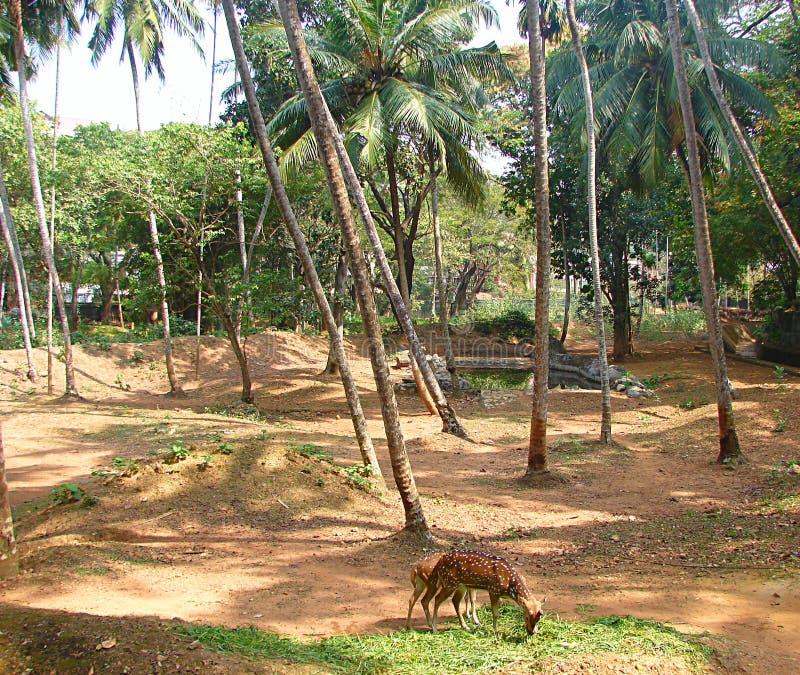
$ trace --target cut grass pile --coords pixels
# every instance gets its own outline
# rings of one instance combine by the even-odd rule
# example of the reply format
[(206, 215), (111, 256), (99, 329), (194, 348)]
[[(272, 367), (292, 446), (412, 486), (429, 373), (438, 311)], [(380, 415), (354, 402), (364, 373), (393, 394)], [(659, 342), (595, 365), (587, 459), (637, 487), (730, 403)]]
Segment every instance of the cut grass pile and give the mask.
[(538, 633), (530, 637), (525, 634), (518, 607), (504, 606), (501, 610), (498, 635), (491, 630), (491, 616), (487, 607), (481, 608), (482, 627), (469, 633), (457, 628), (437, 631), (398, 631), (387, 634), (342, 635), (306, 640), (278, 635), (252, 627), (229, 628), (196, 624), (180, 624), (176, 630), (219, 652), (234, 652), (254, 658), (282, 659), (297, 663), (313, 663), (338, 673), (401, 673), (408, 674), (491, 673), (513, 665), (531, 671), (541, 670), (546, 664), (564, 660), (575, 655), (604, 653), (679, 659), (686, 671), (699, 672), (708, 662), (713, 650), (696, 636), (681, 633), (666, 624), (625, 616), (610, 616), (591, 619), (584, 622), (562, 620), (557, 617), (547, 617), (540, 622)]

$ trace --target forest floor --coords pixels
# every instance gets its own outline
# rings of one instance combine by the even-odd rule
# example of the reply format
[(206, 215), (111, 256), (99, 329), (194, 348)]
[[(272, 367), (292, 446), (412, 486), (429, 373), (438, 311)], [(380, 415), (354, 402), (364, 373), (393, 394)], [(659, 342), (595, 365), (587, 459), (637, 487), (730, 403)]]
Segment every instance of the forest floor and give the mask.
[[(290, 672), (328, 672), (318, 665), (280, 659), (266, 662), (212, 650), (175, 632), (181, 622), (254, 626), (288, 636), (314, 637), (342, 633), (385, 633), (403, 628), (407, 609), (410, 565), (426, 552), (402, 533), (403, 517), (398, 495), (392, 488), (379, 496), (358, 489), (359, 477), (345, 469), (359, 459), (339, 380), (319, 375), (327, 353), (326, 339), (273, 331), (248, 338), (257, 407), (236, 406), (240, 377), (226, 340), (203, 337), (199, 380), (195, 380), (194, 338), (174, 340), (184, 397), (169, 397), (160, 343), (78, 346), (75, 361), (82, 401), (68, 402), (24, 380), (24, 352), (0, 351), (0, 413), (23, 574), (0, 583), (0, 673)], [(489, 410), (472, 394), (453, 399), (472, 440), (446, 437), (415, 396), (400, 396), (403, 430), (427, 519), (439, 544), (465, 546), (504, 555), (520, 567), (550, 616), (579, 620), (624, 614), (667, 622), (684, 633), (707, 634), (715, 652), (708, 668), (716, 672), (800, 673), (800, 465), (800, 379), (748, 363), (729, 361), (738, 433), (748, 461), (738, 468), (718, 466), (716, 410), (710, 359), (690, 340), (644, 342), (624, 365), (639, 378), (653, 378), (657, 397), (641, 400), (613, 393), (613, 444), (599, 447), (599, 392), (551, 390), (548, 432), (552, 470), (564, 480), (546, 488), (532, 488), (519, 481), (525, 466), (531, 399), (524, 391), (511, 391)], [(685, 672), (685, 666), (668, 658), (635, 659), (581, 652), (540, 667), (568, 672)], [(391, 479), (377, 399), (357, 338), (348, 343), (384, 475)], [(568, 340), (569, 351), (590, 354), (591, 339)], [(73, 492), (82, 501), (56, 504), (51, 491), (62, 485), (62, 502)], [(414, 628), (427, 631), (420, 607), (415, 608)], [(442, 606), (449, 626), (454, 611)], [(44, 373), (44, 352), (36, 354)]]

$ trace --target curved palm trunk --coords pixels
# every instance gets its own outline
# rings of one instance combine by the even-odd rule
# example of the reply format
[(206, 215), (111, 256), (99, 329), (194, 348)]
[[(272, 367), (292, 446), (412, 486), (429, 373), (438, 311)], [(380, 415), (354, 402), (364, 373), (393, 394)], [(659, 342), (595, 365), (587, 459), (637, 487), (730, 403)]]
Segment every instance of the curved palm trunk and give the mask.
[(56, 266), (51, 242), (49, 234), (40, 181), (27, 92), (27, 81), (24, 65), (26, 61), (21, 13), (21, 0), (13, 0), (10, 4), (10, 14), (15, 30), (14, 42), (19, 82), (19, 97), (33, 196), (43, 253), (49, 273), (53, 281), (64, 343), (65, 375), (65, 395), (69, 397), (79, 397), (73, 365), (73, 357), (68, 319), (66, 312), (63, 291)]
[(342, 235), (361, 313), (382, 410), (393, 474), (405, 510), (405, 528), (426, 540), (432, 539), (424, 514), (405, 447), (396, 400), (389, 373), (368, 270), (365, 262), (334, 140), (338, 136), (335, 127), (331, 126), (327, 108), (316, 81), (303, 37), (299, 18), (294, 0), (279, 0), (278, 5), (287, 36), (299, 82), (305, 98), (313, 131), (317, 140), (321, 160), (325, 170), (334, 208), (342, 230)]
[(778, 204), (756, 157), (738, 122), (735, 117), (725, 96), (714, 68), (704, 30), (693, 0), (685, 0), (685, 6), (696, 36), (699, 50), (712, 91), (731, 132), (735, 139), (761, 195), (763, 201), (786, 243), (795, 262), (800, 266), (800, 246)]
[[(343, 340), (343, 322), (344, 306), (343, 299), (346, 289), (347, 265), (344, 252), (340, 250), (335, 277), (332, 310), (336, 326), (336, 330), (340, 340)], [(340, 374), (340, 370), (336, 357), (333, 341), (331, 341), (329, 347), (328, 359), (325, 367), (322, 374), (335, 376)]]
[(581, 46), (579, 30), (575, 14), (573, 0), (566, 0), (566, 11), (569, 24), (573, 48), (580, 67), (586, 114), (587, 146), (587, 203), (594, 296), (594, 308), (601, 382), (601, 419), (600, 442), (609, 443), (611, 439), (611, 403), (609, 375), (603, 314), (597, 223), (596, 179), (596, 133), (594, 120), (593, 97), (588, 65)]
[(1, 205), (0, 212), (0, 221), (5, 239), (9, 252), (8, 258), (14, 275), (17, 291), (17, 296), (23, 341), (28, 367), (27, 378), (34, 383), (37, 379), (37, 373), (34, 361), (31, 335), (27, 318), (25, 295), (23, 291), (23, 279), (20, 266), (20, 259), (15, 248), (15, 242), (11, 234), (14, 225), (9, 203), (2, 168), (0, 164), (0, 197)]
[(255, 89), (248, 67), (232, 0), (222, 0), (222, 5), (235, 57), (238, 73), (240, 73), (254, 133), (260, 148), (274, 196), (302, 264), (305, 277), (320, 310), (323, 323), (329, 334), (336, 356), (348, 406), (364, 464), (369, 465), (379, 484), (383, 485), (383, 479), (361, 405), (357, 389), (344, 348), (343, 342), (336, 329), (336, 324), (302, 232), (289, 202), (267, 134), (265, 123), (257, 101)]
[[(170, 389), (170, 395), (176, 395), (182, 393), (182, 389), (177, 379), (172, 350), (168, 302), (163, 260), (161, 253), (159, 235), (155, 214), (151, 209), (148, 214), (149, 229), (156, 268), (157, 279), (160, 292), (160, 308), (162, 319), (165, 361)], [(141, 124), (141, 102), (138, 73), (132, 42), (128, 39), (125, 44), (132, 76), (136, 114), (137, 130), (140, 136), (144, 136)]]
[(567, 241), (566, 222), (562, 220), (562, 237), (563, 259), (565, 287), (564, 314), (562, 325), (562, 329), (559, 341), (563, 344), (567, 338), (569, 328), (570, 318), (571, 290), (571, 277), (569, 273), (569, 265), (567, 249)]
[(680, 40), (680, 29), (677, 16), (676, 0), (666, 0), (668, 28), (676, 81), (684, 127), (687, 152), (687, 175), (692, 205), (695, 246), (702, 293), (702, 299), (715, 378), (719, 428), (719, 447), (718, 462), (739, 462), (744, 460), (736, 430), (721, 333), (716, 289), (714, 281), (714, 268), (695, 127), (694, 116), (683, 52)]
[[(53, 333), (53, 279), (48, 274), (46, 343), (47, 347), (47, 387), (49, 395), (54, 393), (54, 356)], [(62, 6), (59, 4), (59, 14), (58, 39), (56, 47), (55, 68), (54, 104), (53, 117), (53, 147), (51, 161), (51, 169), (55, 172), (57, 165), (58, 109), (60, 85), (60, 65), (62, 22)], [(50, 192), (50, 223), (49, 236), (54, 248), (56, 244), (55, 231), (56, 187), (54, 178)]]
[(546, 119), (546, 98), (544, 52), (539, 24), (540, 12), (538, 0), (526, 0), (530, 67), (532, 87), (531, 104), (534, 127), (535, 169), (535, 209), (537, 248), (534, 355), (535, 361), (532, 412), (526, 475), (534, 475), (548, 472), (546, 427), (549, 366), (549, 296), (551, 245), (549, 210), (549, 196), (548, 153)]
[(0, 579), (8, 578), (16, 575), (19, 571), (18, 551), (15, 538), (6, 477), (4, 449), (2, 435), (2, 429), (0, 426)]
[(217, 33), (218, 6), (216, 2), (212, 2), (213, 19), (212, 38), (212, 55), (210, 79), (209, 112), (208, 110), (208, 125), (211, 126), (213, 109), (216, 59)]
[(444, 274), (441, 231), (439, 217), (438, 192), (434, 159), (430, 157), (430, 173), (432, 181), (430, 196), (431, 204), (431, 216), (433, 233), (435, 268), (439, 301), (439, 316), (440, 328), (444, 345), (446, 367), (452, 378), (453, 383), (455, 383), (456, 366), (449, 329), (449, 318), (447, 298), (447, 281)]

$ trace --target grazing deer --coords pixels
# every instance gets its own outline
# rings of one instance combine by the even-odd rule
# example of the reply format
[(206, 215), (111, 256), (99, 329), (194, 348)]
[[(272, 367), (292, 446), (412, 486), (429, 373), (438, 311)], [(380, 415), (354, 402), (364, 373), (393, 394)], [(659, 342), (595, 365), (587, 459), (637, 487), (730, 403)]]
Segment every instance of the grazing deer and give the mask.
[[(490, 597), (494, 630), (497, 631), (497, 622), (499, 601), (501, 597), (508, 597), (522, 607), (527, 633), (533, 634), (537, 623), (543, 614), (541, 607), (546, 598), (539, 602), (531, 593), (522, 575), (507, 561), (503, 558), (476, 551), (455, 550), (443, 554), (428, 578), (427, 591), (421, 602), (430, 626), (435, 632), (439, 607), (449, 596), (453, 594), (453, 603), (462, 628), (468, 630), (460, 612), (460, 602), (468, 589), (483, 589), (488, 591)], [(432, 619), (429, 610), (429, 602), (436, 595)]]
[[(434, 568), (444, 554), (444, 552), (436, 552), (416, 562), (411, 570), (410, 578), (414, 589), (410, 598), (408, 613), (406, 624), (406, 628), (410, 628), (412, 610), (414, 605), (423, 592), (428, 589), (428, 580)], [(474, 589), (470, 589), (466, 596), (466, 601), (465, 606), (466, 614), (471, 617), (476, 625), (480, 625), (476, 611), (476, 599), (477, 591)]]

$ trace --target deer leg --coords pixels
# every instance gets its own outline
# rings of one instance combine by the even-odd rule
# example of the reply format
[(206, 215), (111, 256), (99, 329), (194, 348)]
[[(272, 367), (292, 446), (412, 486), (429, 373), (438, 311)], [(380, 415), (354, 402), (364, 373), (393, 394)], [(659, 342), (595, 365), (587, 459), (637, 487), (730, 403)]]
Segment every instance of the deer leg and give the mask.
[[(436, 627), (438, 615), (439, 606), (451, 595), (455, 589), (452, 587), (443, 587), (438, 593), (434, 602), (434, 607), (431, 627), (433, 631), (436, 631)], [(429, 588), (429, 594), (431, 591)]]
[(412, 610), (414, 605), (423, 592), (427, 587), (424, 581), (417, 576), (415, 583), (415, 588), (410, 597), (406, 628), (410, 630)]
[(452, 601), (460, 624), (464, 630), (469, 631), (469, 629), (465, 622), (461, 612), (460, 604), (465, 594), (464, 589), (458, 588), (453, 595)]
[(492, 609), (493, 625), (494, 631), (497, 632), (497, 624), (498, 616), (499, 600), (500, 600), (499, 596), (494, 595), (490, 593), (491, 611)]
[(472, 588), (468, 590), (467, 599), (468, 597), (468, 607), (471, 608), (471, 614), (473, 621), (475, 625), (480, 626), (480, 622), (477, 615), (477, 605), (476, 601), (477, 597), (477, 590)]
[(429, 605), (431, 600), (436, 593), (436, 587), (434, 586), (428, 585), (425, 593), (421, 600), (421, 604), (423, 608), (429, 626), (433, 627)]

